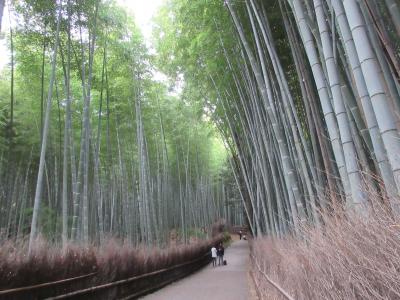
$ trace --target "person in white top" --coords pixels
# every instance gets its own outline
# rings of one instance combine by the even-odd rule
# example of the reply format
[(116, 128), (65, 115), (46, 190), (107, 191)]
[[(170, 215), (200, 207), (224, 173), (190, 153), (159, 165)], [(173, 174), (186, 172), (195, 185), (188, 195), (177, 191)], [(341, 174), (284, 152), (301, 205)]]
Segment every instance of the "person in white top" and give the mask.
[(213, 267), (215, 267), (217, 264), (216, 260), (217, 258), (217, 250), (215, 246), (214, 245), (211, 249), (211, 254)]

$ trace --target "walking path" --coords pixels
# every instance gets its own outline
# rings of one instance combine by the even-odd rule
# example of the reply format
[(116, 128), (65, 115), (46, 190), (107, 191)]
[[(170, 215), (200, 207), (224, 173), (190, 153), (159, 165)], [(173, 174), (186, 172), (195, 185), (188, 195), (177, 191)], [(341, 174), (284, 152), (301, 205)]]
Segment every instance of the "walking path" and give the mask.
[(227, 260), (227, 265), (214, 267), (210, 264), (201, 270), (183, 279), (171, 284), (160, 290), (141, 299), (143, 300), (185, 300), (189, 299), (194, 300), (222, 300), (226, 299), (233, 300), (246, 300), (250, 299), (250, 293), (248, 283), (248, 270), (249, 250), (247, 241), (241, 240), (233, 242), (231, 246), (226, 249), (224, 259)]

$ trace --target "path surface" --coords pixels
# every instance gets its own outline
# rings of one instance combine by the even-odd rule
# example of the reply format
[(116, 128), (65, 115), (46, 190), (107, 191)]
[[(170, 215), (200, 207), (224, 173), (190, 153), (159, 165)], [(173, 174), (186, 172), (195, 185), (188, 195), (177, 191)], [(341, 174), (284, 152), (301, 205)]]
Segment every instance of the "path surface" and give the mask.
[(247, 241), (242, 240), (233, 242), (231, 246), (226, 249), (224, 259), (227, 259), (227, 266), (222, 266), (212, 267), (212, 263), (199, 271), (183, 279), (171, 284), (160, 290), (141, 299), (144, 300), (189, 300), (222, 300), (226, 299), (233, 300), (245, 300), (250, 299), (250, 294), (248, 284), (248, 270), (249, 250)]

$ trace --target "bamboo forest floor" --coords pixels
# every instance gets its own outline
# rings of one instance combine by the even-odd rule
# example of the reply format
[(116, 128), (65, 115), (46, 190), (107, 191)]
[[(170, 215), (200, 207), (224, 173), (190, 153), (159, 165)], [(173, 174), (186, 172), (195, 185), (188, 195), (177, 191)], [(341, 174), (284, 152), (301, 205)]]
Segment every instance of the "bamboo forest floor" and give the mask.
[(189, 299), (196, 300), (204, 299), (211, 300), (220, 300), (224, 299), (237, 300), (255, 299), (250, 294), (248, 270), (249, 266), (249, 247), (247, 241), (241, 240), (232, 243), (225, 251), (224, 259), (227, 260), (227, 265), (214, 267), (210, 264), (199, 271), (183, 279), (171, 284), (160, 290), (141, 299), (144, 300), (163, 300), (167, 299), (176, 300), (185, 300)]

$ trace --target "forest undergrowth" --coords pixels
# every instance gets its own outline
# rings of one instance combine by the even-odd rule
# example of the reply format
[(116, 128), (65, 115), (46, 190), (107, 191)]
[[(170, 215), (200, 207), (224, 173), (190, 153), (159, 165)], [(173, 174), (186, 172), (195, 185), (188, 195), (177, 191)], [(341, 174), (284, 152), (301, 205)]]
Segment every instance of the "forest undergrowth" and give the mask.
[[(367, 217), (354, 213), (340, 214), (333, 217), (331, 212), (322, 214), (323, 225), (319, 229), (314, 227), (302, 226), (302, 237), (289, 237), (280, 239), (264, 238), (257, 239), (252, 242), (253, 263), (252, 268), (264, 299), (286, 299), (266, 279), (266, 275), (296, 299), (400, 299), (400, 221), (380, 205), (375, 205)], [(254, 261), (259, 265), (258, 269)]]
[(0, 290), (32, 285), (76, 277), (96, 272), (94, 280), (96, 284), (115, 281), (147, 273), (196, 259), (207, 253), (212, 246), (223, 240), (223, 236), (220, 232), (212, 238), (205, 240), (198, 240), (189, 244), (170, 246), (165, 248), (149, 247), (135, 247), (111, 238), (100, 246), (90, 246), (86, 247), (73, 244), (68, 244), (64, 249), (39, 238), (35, 243), (30, 256), (27, 255), (28, 243), (7, 241), (0, 246)]

